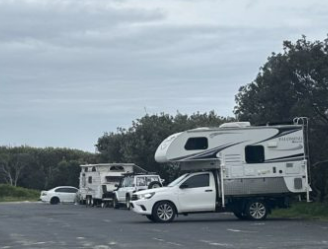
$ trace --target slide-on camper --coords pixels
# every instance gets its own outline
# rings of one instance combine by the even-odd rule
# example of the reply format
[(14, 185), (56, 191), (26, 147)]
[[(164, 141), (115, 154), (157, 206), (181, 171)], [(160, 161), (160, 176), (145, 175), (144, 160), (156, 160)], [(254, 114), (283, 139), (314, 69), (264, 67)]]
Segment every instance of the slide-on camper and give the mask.
[(79, 181), (79, 195), (80, 203), (84, 203), (89, 206), (99, 205), (106, 206), (112, 203), (114, 195), (113, 191), (117, 189), (116, 185), (117, 186), (126, 173), (144, 173), (147, 171), (132, 163), (104, 163), (102, 164), (92, 164), (80, 165), (81, 171)]
[(258, 220), (265, 219), (268, 213), (275, 207), (287, 207), (290, 196), (295, 195), (306, 194), (308, 201), (310, 189), (308, 175), (307, 118), (296, 118), (293, 125), (257, 126), (251, 126), (249, 122), (226, 123), (217, 128), (199, 128), (171, 135), (161, 143), (156, 152), (155, 157), (156, 161), (161, 163), (178, 162), (183, 170), (188, 172), (174, 181), (165, 188), (141, 191), (135, 194), (131, 203), (134, 211), (140, 214), (146, 215), (149, 220), (160, 222), (170, 222), (179, 214), (185, 214), (201, 212), (229, 211), (234, 213), (238, 218)]

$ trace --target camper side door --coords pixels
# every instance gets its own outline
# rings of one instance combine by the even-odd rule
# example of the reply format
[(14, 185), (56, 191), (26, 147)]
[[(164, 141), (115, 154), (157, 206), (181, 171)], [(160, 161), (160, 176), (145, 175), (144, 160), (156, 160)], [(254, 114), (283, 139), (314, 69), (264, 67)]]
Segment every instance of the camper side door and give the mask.
[(179, 212), (192, 212), (211, 211), (215, 211), (216, 192), (213, 174), (209, 172), (203, 173), (197, 173), (193, 174), (184, 181), (180, 185), (178, 192), (179, 206)]

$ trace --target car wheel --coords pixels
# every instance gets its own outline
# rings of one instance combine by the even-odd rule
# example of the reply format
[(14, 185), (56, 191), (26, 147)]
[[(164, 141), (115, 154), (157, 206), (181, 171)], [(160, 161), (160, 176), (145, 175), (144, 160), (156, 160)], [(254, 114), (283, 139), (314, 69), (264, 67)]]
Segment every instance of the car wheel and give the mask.
[(268, 213), (268, 209), (266, 204), (264, 201), (260, 200), (253, 200), (249, 201), (246, 207), (246, 217), (252, 220), (264, 220), (266, 217)]
[(155, 220), (153, 216), (151, 215), (146, 215), (146, 216), (148, 219), (149, 220), (153, 222), (155, 222)]
[(50, 204), (55, 205), (59, 203), (60, 203), (60, 201), (58, 197), (52, 197), (50, 201)]
[(165, 223), (172, 222), (174, 219), (176, 214), (175, 207), (172, 203), (167, 201), (163, 201), (156, 204), (153, 209), (152, 216), (153, 216), (155, 221), (158, 222)]
[(119, 205), (118, 201), (116, 197), (114, 197), (113, 200), (113, 208), (115, 209), (119, 209)]
[(127, 196), (126, 199), (126, 206), (127, 210), (130, 210), (131, 206), (130, 200), (130, 196)]
[(151, 182), (148, 186), (148, 189), (158, 188), (162, 187), (161, 183), (157, 181), (153, 181), (155, 182)]

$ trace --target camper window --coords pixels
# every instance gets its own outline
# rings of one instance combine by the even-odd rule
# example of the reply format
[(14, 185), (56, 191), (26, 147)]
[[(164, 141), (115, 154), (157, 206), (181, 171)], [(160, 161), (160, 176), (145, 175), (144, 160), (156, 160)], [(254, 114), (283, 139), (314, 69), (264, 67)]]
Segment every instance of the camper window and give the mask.
[(116, 183), (119, 183), (121, 181), (122, 177), (123, 176), (105, 176), (106, 182), (109, 183), (114, 183), (112, 182)]
[(185, 145), (185, 149), (188, 150), (203, 150), (208, 148), (208, 141), (206, 137), (193, 137), (188, 139)]
[(185, 181), (182, 185), (186, 186), (184, 187), (187, 188), (193, 188), (204, 187), (208, 187), (209, 185), (209, 174), (199, 174), (201, 175), (196, 175), (191, 177)]
[(262, 146), (246, 146), (245, 149), (245, 157), (247, 163), (263, 163), (265, 159), (264, 152), (264, 147)]
[(110, 171), (113, 171), (124, 172), (124, 167), (122, 166), (112, 166), (111, 168), (110, 166)]

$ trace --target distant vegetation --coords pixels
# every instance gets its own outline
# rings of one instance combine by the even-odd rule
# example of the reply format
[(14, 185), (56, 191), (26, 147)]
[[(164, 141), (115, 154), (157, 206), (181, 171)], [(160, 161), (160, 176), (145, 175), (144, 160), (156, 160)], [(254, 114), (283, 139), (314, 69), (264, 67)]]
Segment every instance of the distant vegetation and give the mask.
[(44, 148), (44, 149), (28, 147), (29, 146), (14, 147), (2, 146), (0, 149), (0, 183), (23, 187), (31, 189), (46, 190), (59, 185), (67, 185), (78, 186), (78, 179), (80, 171), (79, 165), (85, 163), (91, 163), (96, 162), (96, 155), (94, 154), (77, 150), (57, 148)]
[(290, 207), (292, 208), (284, 209), (277, 209), (273, 211), (272, 216), (272, 217), (279, 218), (294, 218), (311, 219), (328, 220), (328, 203), (322, 203), (318, 202), (306, 203), (302, 202), (304, 203), (295, 203)]
[(36, 201), (38, 200), (40, 195), (40, 191), (27, 189), (20, 187), (16, 187), (6, 184), (0, 184), (0, 202), (7, 201)]
[(179, 172), (175, 166), (171, 164), (159, 165), (154, 159), (155, 152), (159, 144), (168, 136), (174, 133), (198, 127), (211, 126), (218, 126), (223, 123), (237, 120), (242, 121), (249, 121), (253, 124), (263, 124), (290, 121), (295, 117), (305, 116), (310, 118), (309, 137), (311, 170), (312, 198), (321, 202), (328, 201), (328, 40), (311, 42), (303, 37), (294, 43), (286, 40), (283, 44), (283, 52), (277, 54), (273, 53), (262, 67), (254, 81), (241, 87), (236, 96), (236, 104), (234, 111), (236, 118), (219, 116), (214, 111), (207, 113), (197, 113), (190, 115), (184, 115), (180, 113), (173, 115), (166, 114), (146, 115), (132, 122), (132, 126), (128, 129), (118, 128), (116, 132), (108, 132), (99, 138), (96, 147), (99, 153), (94, 154), (76, 150), (48, 148), (42, 149), (32, 148), (27, 146), (17, 147), (0, 146), (0, 182), (34, 189), (48, 189), (58, 185), (67, 185), (78, 186), (79, 165), (85, 163), (114, 162), (133, 162), (150, 171), (158, 172), (168, 182), (175, 178)]

